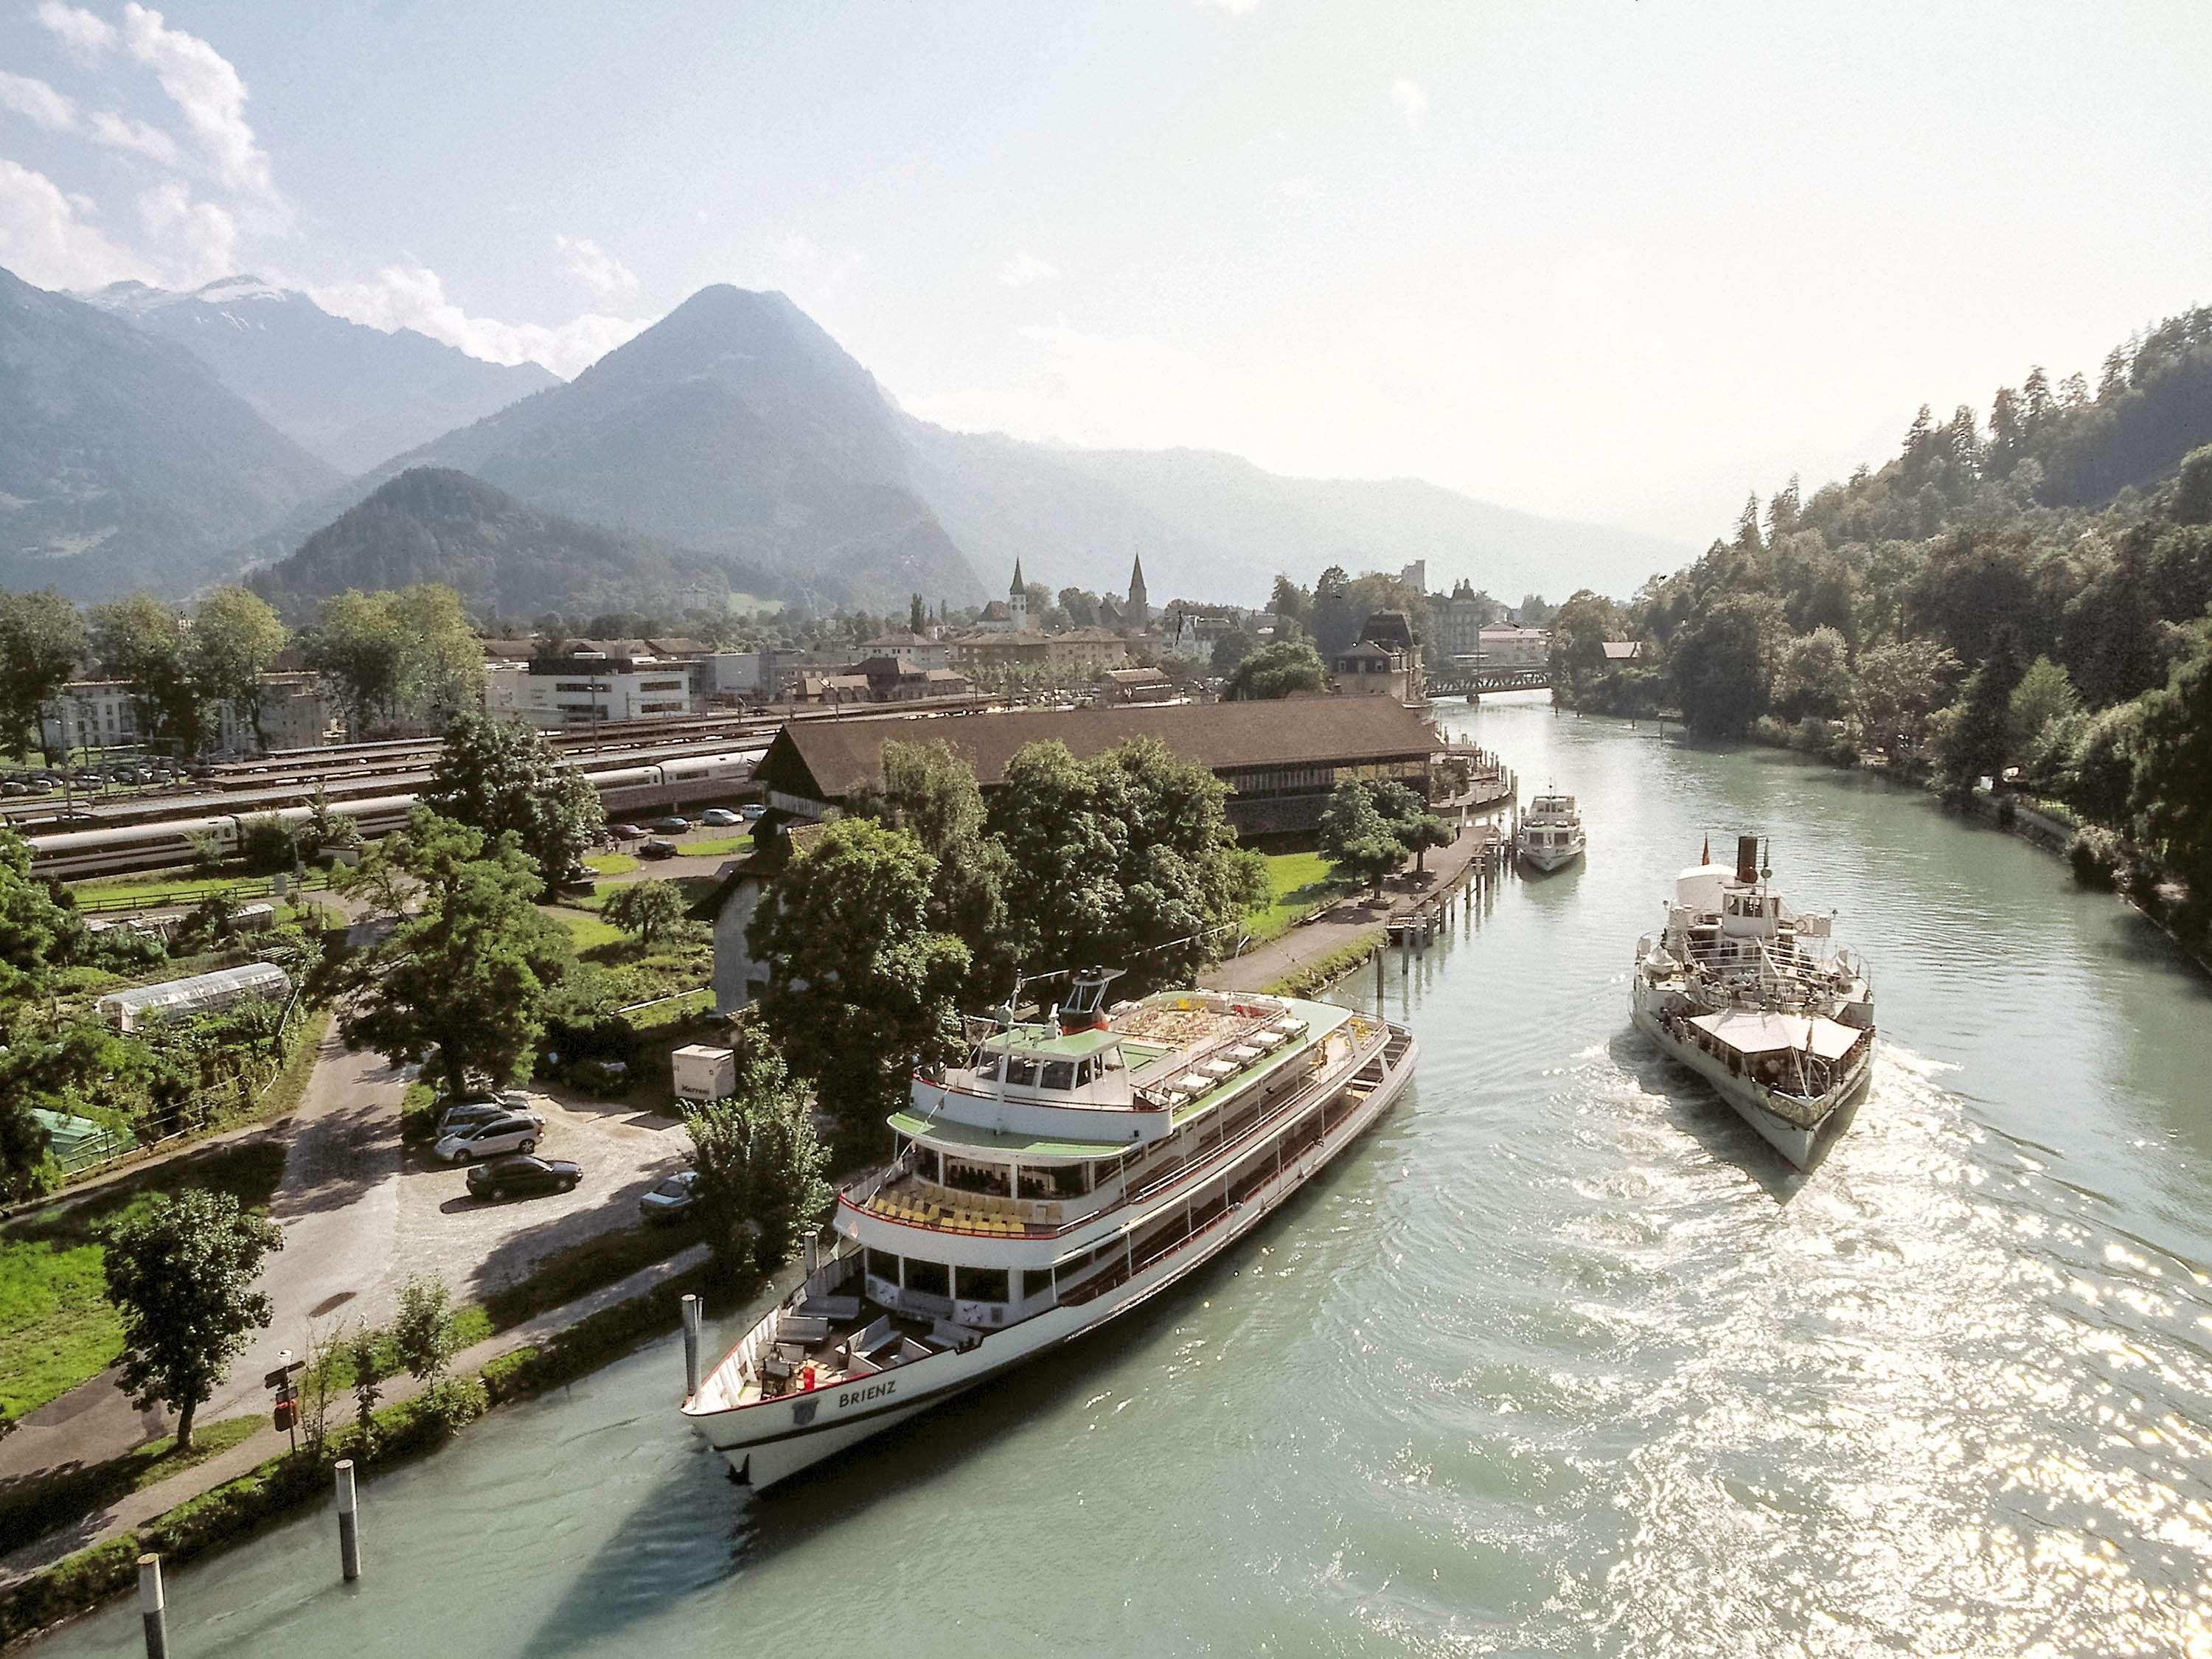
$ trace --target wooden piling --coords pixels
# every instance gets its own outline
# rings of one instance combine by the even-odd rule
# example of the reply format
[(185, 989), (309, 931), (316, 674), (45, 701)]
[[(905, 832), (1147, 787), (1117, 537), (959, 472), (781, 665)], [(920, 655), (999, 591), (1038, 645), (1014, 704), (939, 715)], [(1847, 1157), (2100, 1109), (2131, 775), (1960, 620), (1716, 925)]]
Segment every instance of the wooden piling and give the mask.
[(147, 1659), (167, 1659), (168, 1647), (166, 1624), (166, 1607), (160, 1556), (150, 1553), (138, 1556), (138, 1596)]

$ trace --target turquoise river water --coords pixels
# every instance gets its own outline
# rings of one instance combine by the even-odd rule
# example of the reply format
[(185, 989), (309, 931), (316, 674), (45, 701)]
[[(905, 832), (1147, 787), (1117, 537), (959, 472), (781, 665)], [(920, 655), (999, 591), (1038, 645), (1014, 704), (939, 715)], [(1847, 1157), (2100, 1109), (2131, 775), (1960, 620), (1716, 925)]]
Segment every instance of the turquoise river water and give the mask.
[[(672, 1338), (550, 1399), (495, 1414), (451, 1449), (364, 1488), (367, 1581), (343, 1589), (328, 1510), (170, 1577), (175, 1655), (1159, 1654), (2160, 1654), (2212, 1650), (2212, 986), (2128, 910), (2069, 887), (2060, 862), (1872, 780), (1508, 701), (1444, 718), (1584, 803), (1592, 851), (1569, 872), (1510, 883), (1382, 994), (1424, 1044), (1417, 1085), (1386, 1120), (1240, 1251), (1154, 1308), (759, 1501), (735, 1487), (673, 1415), (682, 1364)], [(1797, 905), (1839, 910), (1838, 933), (1873, 963), (1886, 1047), (1869, 1094), (1825, 1164), (1802, 1178), (1629, 1028), (1625, 977), (1674, 871), (1742, 829), (1772, 836), (1778, 885)], [(138, 1618), (126, 1604), (52, 1638), (41, 1656), (138, 1652)], [(1372, 1006), (1371, 972), (1335, 994)]]

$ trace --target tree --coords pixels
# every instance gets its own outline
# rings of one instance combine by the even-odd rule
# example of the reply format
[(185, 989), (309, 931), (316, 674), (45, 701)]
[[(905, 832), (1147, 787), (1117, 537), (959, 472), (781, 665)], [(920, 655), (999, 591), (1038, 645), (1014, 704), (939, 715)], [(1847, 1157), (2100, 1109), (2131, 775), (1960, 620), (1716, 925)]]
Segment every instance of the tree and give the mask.
[(421, 798), (434, 811), (483, 831), (488, 838), (511, 832), (549, 884), (559, 880), (603, 834), (606, 817), (596, 791), (582, 775), (562, 763), (559, 752), (543, 732), (473, 712), (458, 714), (447, 728), (444, 744)]
[(434, 1390), (445, 1378), (456, 1347), (453, 1310), (447, 1286), (436, 1275), (410, 1275), (400, 1289), (397, 1312), (390, 1329), (392, 1352), (401, 1366), (429, 1390)]
[(1225, 633), (1216, 640), (1212, 649), (1209, 668), (1213, 676), (1226, 678), (1235, 675), (1241, 665), (1261, 645), (1255, 636), (1241, 628)]
[(1985, 661), (1969, 677), (1960, 702), (1958, 718), (1949, 734), (1944, 758), (1953, 794), (1963, 797), (1978, 776), (2000, 775), (2007, 761), (2011, 700), (2025, 673), (2016, 635), (2008, 628), (1999, 633)]
[(1157, 741), (1141, 739), (1079, 762), (1059, 742), (1031, 744), (1016, 753), (990, 803), (990, 823), (1012, 861), (1006, 896), (1020, 962), (1033, 969), (1103, 965), (1126, 969), (1133, 990), (1188, 981), (1232, 942), (1245, 917), (1268, 894), (1265, 865), (1256, 855), (1239, 850), (1225, 814), (1226, 787), (1205, 768), (1174, 756)]
[(925, 606), (921, 594), (916, 592), (911, 595), (908, 616), (908, 631), (918, 636), (926, 636), (928, 629)]
[(1837, 715), (1850, 699), (1852, 678), (1846, 641), (1834, 628), (1822, 626), (1808, 634), (1790, 638), (1778, 653), (1771, 700), (1777, 714), (1793, 722), (1810, 717), (1826, 719)]
[(2170, 515), (2179, 526), (2212, 525), (2212, 443), (2193, 449), (2182, 461), (2177, 474)]
[(809, 1098), (771, 1042), (756, 1033), (737, 1048), (737, 1080), (731, 1097), (686, 1112), (685, 1125), (691, 1144), (688, 1158), (697, 1178), (694, 1191), (706, 1241), (728, 1281), (743, 1284), (781, 1265), (817, 1225), (832, 1197), (825, 1178), (829, 1157), (814, 1135)]
[(1014, 989), (1013, 938), (1007, 924), (1006, 891), (1012, 868), (1006, 849), (988, 833), (985, 803), (971, 767), (941, 740), (924, 745), (887, 741), (879, 749), (881, 782), (857, 790), (848, 800), (848, 814), (869, 817), (912, 835), (936, 862), (927, 917), (931, 928), (958, 937), (969, 949), (970, 969), (960, 993), (963, 1007), (994, 1006)]
[(528, 860), (508, 836), (488, 843), (483, 833), (416, 806), (404, 830), (386, 837), (334, 880), (340, 892), (365, 898), (389, 928), (377, 943), (347, 959), (337, 979), (347, 999), (340, 1020), (347, 1042), (372, 1047), (395, 1063), (430, 1062), (440, 1069), (451, 1092), (465, 1092), (473, 1069), (501, 1081), (527, 1075), (549, 988), (558, 981), (574, 960), (568, 929), (534, 907), (543, 884)]
[(1449, 847), (1457, 838), (1457, 832), (1451, 824), (1441, 817), (1425, 811), (1413, 820), (1405, 831), (1403, 839), (1415, 856), (1417, 872), (1425, 874), (1425, 851)]
[(274, 1316), (270, 1298), (254, 1289), (264, 1254), (284, 1248), (282, 1230), (264, 1216), (242, 1211), (235, 1196), (227, 1193), (193, 1189), (177, 1196), (154, 1194), (143, 1212), (118, 1221), (105, 1241), (104, 1271), (106, 1296), (121, 1316), (125, 1351), (118, 1382), (141, 1411), (163, 1405), (178, 1413), (177, 1449), (191, 1450), (195, 1413), (211, 1395), (253, 1330), (266, 1328)]
[(198, 754), (207, 743), (210, 712), (191, 666), (189, 642), (182, 619), (173, 608), (143, 593), (94, 608), (90, 616), (93, 651), (105, 674), (131, 685), (142, 735), (150, 745), (166, 746), (186, 759)]
[(1322, 657), (1332, 657), (1349, 647), (1356, 640), (1364, 617), (1356, 611), (1350, 592), (1350, 578), (1342, 566), (1331, 566), (1316, 579), (1310, 614), (1310, 625), (1315, 645)]
[(217, 589), (200, 602), (189, 638), (188, 667), (201, 696), (208, 702), (228, 702), (234, 716), (250, 726), (258, 748), (267, 747), (262, 721), (264, 698), (263, 678), (290, 638), (277, 614), (264, 599), (243, 587), (232, 586)]
[(1237, 667), (1227, 688), (1227, 696), (1233, 700), (1272, 700), (1323, 691), (1328, 684), (1326, 665), (1313, 645), (1301, 639), (1274, 641), (1250, 652)]
[(1675, 646), (1671, 663), (1677, 696), (1687, 725), (1708, 736), (1735, 736), (1767, 708), (1775, 658), (1788, 630), (1779, 602), (1767, 593), (1728, 592), (1686, 624)]
[(379, 1441), (375, 1414), (382, 1382), (388, 1374), (389, 1357), (378, 1333), (363, 1323), (356, 1325), (338, 1349), (352, 1374), (356, 1417), (353, 1456), (362, 1461), (373, 1460), (377, 1455)]
[(1322, 813), (1319, 838), (1322, 850), (1336, 864), (1360, 881), (1370, 884), (1379, 899), (1383, 881), (1401, 868), (1408, 851), (1376, 806), (1371, 792), (1359, 781), (1348, 779), (1335, 787)]
[(2067, 672), (2047, 656), (2038, 657), (2021, 677), (2011, 696), (2008, 714), (2008, 738), (2014, 758), (2027, 757), (2052, 723), (2069, 719), (2080, 710), (2080, 698)]
[(1957, 658), (1936, 640), (1912, 639), (1875, 647), (1862, 655), (1851, 702), (1851, 715), (1858, 728), (1861, 748), (1893, 755), (1918, 747), (1925, 734), (1929, 718), (1947, 698), (1948, 682), (1959, 667)]
[(0, 593), (0, 750), (36, 744), (50, 763), (55, 758), (46, 744), (41, 710), (74, 674), (88, 650), (88, 636), (82, 619), (73, 605), (49, 589), (28, 593)]
[(855, 817), (831, 823), (811, 845), (795, 854), (766, 892), (747, 935), (753, 956), (771, 964), (770, 981), (759, 1003), (763, 1024), (793, 1070), (810, 1082), (843, 1132), (858, 1139), (902, 1099), (911, 1072), (924, 1062), (950, 1059), (958, 1051), (959, 1023), (953, 999), (970, 965), (968, 949), (957, 937), (930, 927), (929, 908), (936, 863), (912, 835)]
[(464, 711), (482, 710), (485, 675), (482, 646), (457, 592), (438, 584), (417, 584), (385, 597), (403, 642), (396, 690), (399, 709), (412, 718), (436, 727)]
[(2192, 914), (2200, 922), (2212, 904), (2212, 622), (2192, 626), (2192, 647), (2172, 672), (2166, 686), (2143, 696), (2132, 804), (2152, 842), (2161, 847), (2167, 862), (2189, 884)]
[(612, 926), (635, 936), (641, 946), (649, 949), (657, 939), (671, 935), (684, 926), (688, 907), (681, 890), (669, 881), (652, 879), (617, 886), (607, 897), (600, 914)]
[(395, 709), (404, 642), (385, 594), (372, 596), (350, 589), (325, 599), (320, 609), (319, 627), (305, 643), (307, 664), (331, 684), (346, 714), (349, 730), (358, 738), (373, 729), (380, 717), (389, 717)]
[(1583, 588), (1559, 606), (1553, 620), (1551, 661), (1554, 679), (1565, 681), (1577, 693), (1606, 667), (1603, 645), (1622, 629), (1616, 608), (1607, 599)]

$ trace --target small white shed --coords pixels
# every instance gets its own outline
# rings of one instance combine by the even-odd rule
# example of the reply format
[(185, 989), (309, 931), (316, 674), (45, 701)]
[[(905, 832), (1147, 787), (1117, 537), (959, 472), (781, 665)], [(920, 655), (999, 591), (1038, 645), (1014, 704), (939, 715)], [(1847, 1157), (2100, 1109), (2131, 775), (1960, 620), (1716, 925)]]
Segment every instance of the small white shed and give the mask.
[(678, 1100), (703, 1103), (726, 1098), (735, 1087), (735, 1054), (729, 1048), (696, 1043), (675, 1048), (671, 1056), (674, 1094)]

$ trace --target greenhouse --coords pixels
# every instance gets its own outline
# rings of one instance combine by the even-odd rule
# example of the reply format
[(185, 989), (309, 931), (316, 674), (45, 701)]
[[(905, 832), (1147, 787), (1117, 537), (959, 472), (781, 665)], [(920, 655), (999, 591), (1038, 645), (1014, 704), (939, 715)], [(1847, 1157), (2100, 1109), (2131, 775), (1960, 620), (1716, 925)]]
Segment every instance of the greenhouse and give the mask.
[(122, 1031), (130, 1031), (148, 1022), (176, 1019), (221, 1010), (248, 998), (282, 999), (288, 994), (291, 985), (285, 971), (271, 963), (253, 963), (181, 979), (118, 991), (101, 997), (96, 1005), (100, 1016)]

